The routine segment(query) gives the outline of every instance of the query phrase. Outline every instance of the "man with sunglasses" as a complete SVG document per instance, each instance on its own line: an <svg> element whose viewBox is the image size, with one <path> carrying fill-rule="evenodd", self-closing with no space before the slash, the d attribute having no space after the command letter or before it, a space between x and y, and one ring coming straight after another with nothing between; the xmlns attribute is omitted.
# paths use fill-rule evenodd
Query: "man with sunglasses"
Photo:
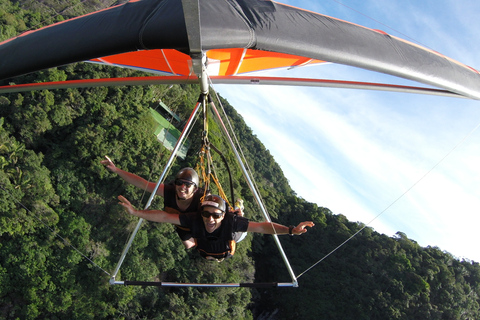
<svg viewBox="0 0 480 320"><path fill-rule="evenodd" d="M122 196L118 197L120 205L124 207L128 213L150 221L164 223L170 223L190 228L193 239L200 255L207 259L220 261L234 255L237 241L243 232L254 232L266 234L282 234L299 235L307 232L306 227L313 227L314 223L310 221L301 222L296 226L289 227L275 223L267 222L252 222L245 218L234 214L228 211L228 207L223 199L216 195L207 195L201 205L201 210L197 212L183 213L179 215L169 213L165 211L155 210L136 210L127 199Z"/></svg>
<svg viewBox="0 0 480 320"><path fill-rule="evenodd" d="M182 169L176 174L175 179L172 183L164 184L160 184L155 194L164 198L164 210L169 213L176 214L187 212L194 212L198 211L200 203L200 198L204 191L198 188L199 178L195 170L187 167ZM100 162L110 171L118 175L127 182L141 189L151 193L155 189L156 183L145 180L139 176L120 169L114 165L113 161L107 156ZM195 243L188 228L182 227L177 224L176 230L186 249L194 247Z"/></svg>

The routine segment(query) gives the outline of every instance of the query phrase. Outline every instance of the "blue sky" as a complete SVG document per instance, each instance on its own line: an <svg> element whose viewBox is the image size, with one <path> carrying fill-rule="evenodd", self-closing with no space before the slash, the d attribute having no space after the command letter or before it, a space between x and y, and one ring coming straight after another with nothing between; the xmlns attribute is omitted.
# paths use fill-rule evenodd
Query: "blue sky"
<svg viewBox="0 0 480 320"><path fill-rule="evenodd" d="M413 94L344 89L268 86L214 85L215 89L233 105L281 166L292 187L300 197L328 208L335 214L343 214L350 220L366 223L377 231L392 236L399 230L423 246L436 246L460 258L480 261L480 252L477 248L480 210L480 130L475 130L480 123L480 101ZM410 41L414 41L479 70L480 66L480 25L478 21L480 2L469 0L417 0L353 1L314 0L310 1L281 1L284 3L383 31ZM272 75L412 84L405 80L346 66L324 65L291 70L275 70L263 75Z"/></svg>

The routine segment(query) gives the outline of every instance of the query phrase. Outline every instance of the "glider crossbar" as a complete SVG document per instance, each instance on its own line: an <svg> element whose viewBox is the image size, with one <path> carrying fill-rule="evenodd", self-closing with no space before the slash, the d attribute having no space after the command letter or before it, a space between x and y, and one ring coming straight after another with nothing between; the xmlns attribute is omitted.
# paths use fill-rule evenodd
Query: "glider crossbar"
<svg viewBox="0 0 480 320"><path fill-rule="evenodd" d="M469 98L447 90L431 88L378 83L319 79L276 77L237 76L233 77L221 76L210 76L211 83L218 84L259 85L307 86L312 87L321 87L349 89L374 90L417 94L421 94L441 96L457 98ZM111 86L136 85L169 84L198 84L198 79L190 76L149 76L147 77L107 78L99 79L88 79L38 83L20 84L14 85L0 86L0 94L37 90L58 89Z"/></svg>
<svg viewBox="0 0 480 320"><path fill-rule="evenodd" d="M298 284L296 282L290 283L231 283L187 283L163 282L158 282L136 281L113 281L115 282L110 284L124 285L127 286L147 286L170 287L249 287L262 288L285 287L298 287Z"/></svg>

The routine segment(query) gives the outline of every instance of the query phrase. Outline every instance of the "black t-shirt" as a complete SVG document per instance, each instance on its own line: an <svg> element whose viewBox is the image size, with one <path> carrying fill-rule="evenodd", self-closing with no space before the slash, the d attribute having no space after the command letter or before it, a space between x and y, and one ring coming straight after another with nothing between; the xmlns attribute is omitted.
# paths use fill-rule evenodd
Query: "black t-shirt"
<svg viewBox="0 0 480 320"><path fill-rule="evenodd" d="M164 185L164 209L166 212L173 213L196 212L200 209L200 199L203 194L203 189L197 188L193 196L193 198L189 206L186 210L180 210L177 203L176 198L176 193L175 186L173 182ZM177 233L182 241L189 240L192 236L189 228L180 227L179 225L175 227Z"/></svg>
<svg viewBox="0 0 480 320"><path fill-rule="evenodd" d="M176 192L174 183L164 184L164 208L171 208L176 210L181 213L188 212L198 212L200 205L200 200L202 193L203 195L203 190L198 188L195 192L192 200L189 206L186 210L180 210L177 204L176 197Z"/></svg>
<svg viewBox="0 0 480 320"><path fill-rule="evenodd" d="M211 233L206 231L202 216L199 212L192 212L190 213L182 213L179 217L181 226L189 228L193 237L197 244L196 248L203 257L212 257L218 259L226 258L234 254L235 248L235 241L239 239L242 233L247 231L249 223L248 219L236 215L232 213L227 213L222 221L220 228Z"/></svg>

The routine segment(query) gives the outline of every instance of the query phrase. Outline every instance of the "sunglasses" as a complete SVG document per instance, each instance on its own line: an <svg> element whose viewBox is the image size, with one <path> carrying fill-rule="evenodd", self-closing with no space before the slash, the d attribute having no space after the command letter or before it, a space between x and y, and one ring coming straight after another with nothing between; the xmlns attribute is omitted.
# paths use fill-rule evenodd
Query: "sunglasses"
<svg viewBox="0 0 480 320"><path fill-rule="evenodd" d="M202 211L201 213L202 217L209 218L211 217L209 216L213 216L214 219L218 219L222 217L224 213L222 212L218 213L214 213L207 211Z"/></svg>
<svg viewBox="0 0 480 320"><path fill-rule="evenodd" d="M176 186L180 186L184 185L188 188L194 185L195 185L195 183L181 180L175 180L175 184Z"/></svg>

